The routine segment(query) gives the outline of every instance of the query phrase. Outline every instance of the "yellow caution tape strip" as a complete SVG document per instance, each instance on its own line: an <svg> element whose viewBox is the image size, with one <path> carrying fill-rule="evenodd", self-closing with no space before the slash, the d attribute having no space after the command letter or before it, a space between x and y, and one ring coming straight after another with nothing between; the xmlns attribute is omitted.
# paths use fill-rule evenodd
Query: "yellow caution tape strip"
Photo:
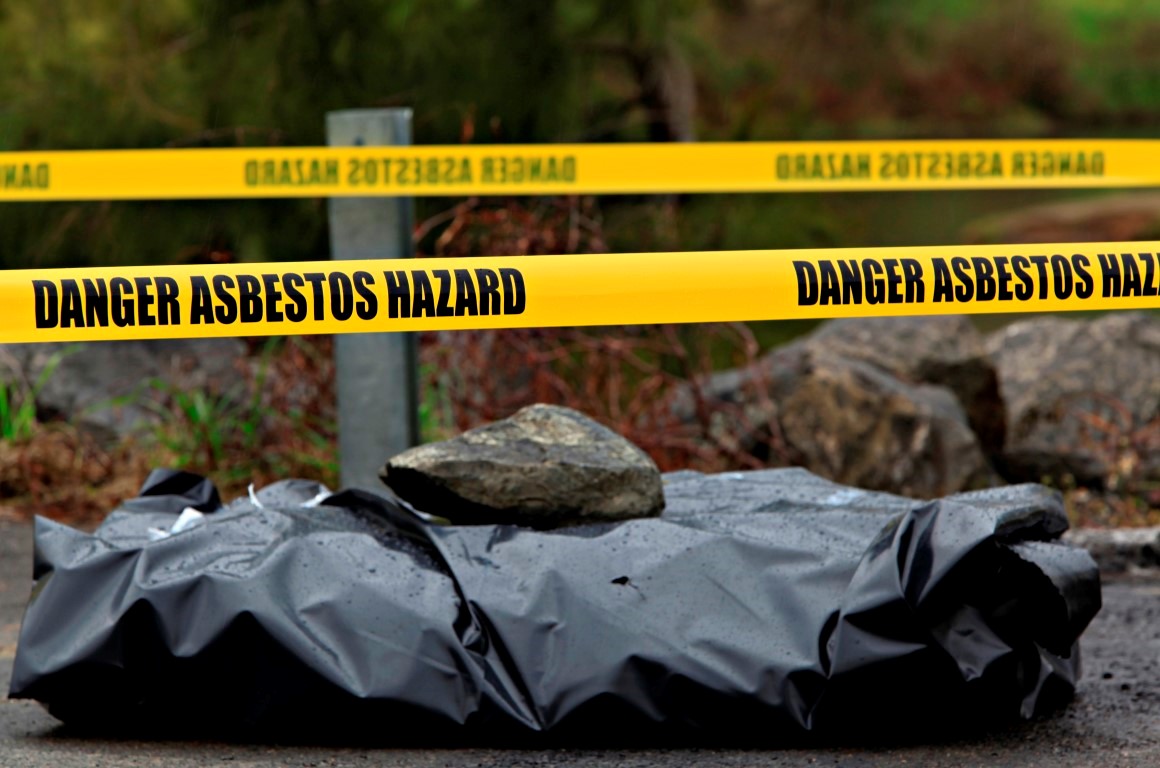
<svg viewBox="0 0 1160 768"><path fill-rule="evenodd" d="M1160 140L943 140L923 141L779 142L656 144L525 145L78 151L0 153L0 201L283 197L671 193L1124 187L1160 186Z"/></svg>
<svg viewBox="0 0 1160 768"><path fill-rule="evenodd" d="M1039 312L1160 308L1160 243L1111 243L625 254L315 262L311 263L0 271L0 342L63 341L668 323L962 313Z"/></svg>

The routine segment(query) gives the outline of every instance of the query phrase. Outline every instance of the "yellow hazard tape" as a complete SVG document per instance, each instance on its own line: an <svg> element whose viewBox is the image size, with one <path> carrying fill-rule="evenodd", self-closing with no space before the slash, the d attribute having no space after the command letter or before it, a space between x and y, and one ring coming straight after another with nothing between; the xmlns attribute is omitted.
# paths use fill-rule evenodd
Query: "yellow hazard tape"
<svg viewBox="0 0 1160 768"><path fill-rule="evenodd" d="M0 271L0 342L58 341L667 323L962 313L1023 312L1160 308L1159 242L762 251L745 251L315 262L311 263Z"/></svg>
<svg viewBox="0 0 1160 768"><path fill-rule="evenodd" d="M743 192L1123 187L1160 186L1160 140L942 140L921 141L545 145L139 150L0 153L0 201L281 197Z"/></svg>

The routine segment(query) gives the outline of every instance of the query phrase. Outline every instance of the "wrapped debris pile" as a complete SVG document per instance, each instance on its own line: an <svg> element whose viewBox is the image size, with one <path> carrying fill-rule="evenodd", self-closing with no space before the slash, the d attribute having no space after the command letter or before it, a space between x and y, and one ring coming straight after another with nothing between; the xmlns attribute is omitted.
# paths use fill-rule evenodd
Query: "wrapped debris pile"
<svg viewBox="0 0 1160 768"><path fill-rule="evenodd" d="M10 696L40 700L65 723L97 728L182 728L186 733L291 734L297 738L332 738L339 733L381 741L507 739L542 736L589 743L598 740L781 742L812 733L827 738L904 736L1031 717L1069 701L1079 670L1077 638L1100 607L1098 573L1087 552L1055 542L1067 523L1056 494L1032 485L968 493L925 503L833 484L797 468L711 475L683 472L664 476L665 510L660 517L541 530L508 525L436 525L400 500L352 491L330 494L316 484L287 480L223 506L209 481L182 473L156 471L138 497L114 511L93 535L40 519L36 527L35 588L22 628Z"/></svg>

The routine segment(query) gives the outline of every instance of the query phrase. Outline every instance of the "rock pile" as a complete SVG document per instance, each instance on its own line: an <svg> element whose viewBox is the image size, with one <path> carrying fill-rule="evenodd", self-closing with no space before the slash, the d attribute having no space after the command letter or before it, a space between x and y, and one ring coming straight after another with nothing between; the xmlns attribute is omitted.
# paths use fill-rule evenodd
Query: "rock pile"
<svg viewBox="0 0 1160 768"><path fill-rule="evenodd" d="M717 373L706 385L712 401L733 406L716 426L720 436L735 439L737 446L769 464L791 463L844 484L920 497L932 497L993 484L996 476L988 459L989 452L1002 444L1004 424L995 368L984 349L983 339L964 317L886 318L832 321L805 338L771 352L754 367ZM677 406L689 420L693 413L688 401ZM781 456L771 455L769 446L780 443Z"/></svg>
<svg viewBox="0 0 1160 768"><path fill-rule="evenodd" d="M1160 479L1160 319L1148 313L1123 313L1092 320L1045 316L1021 321L984 338L965 317L906 317L831 321L803 339L769 353L754 367L717 373L705 387L713 403L740 406L741 416L720 419L715 428L766 463L796 463L828 478L860 487L930 498L999 482L1074 482L1097 489L1116 484L1125 474L1149 482ZM676 405L683 418L693 419L691 398ZM771 457L768 446L779 440L785 455Z"/></svg>

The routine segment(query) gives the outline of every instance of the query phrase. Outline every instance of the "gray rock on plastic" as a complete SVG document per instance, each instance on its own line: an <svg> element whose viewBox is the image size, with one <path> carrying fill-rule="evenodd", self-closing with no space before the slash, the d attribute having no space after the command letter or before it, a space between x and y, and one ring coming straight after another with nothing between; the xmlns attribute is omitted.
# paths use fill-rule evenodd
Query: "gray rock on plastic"
<svg viewBox="0 0 1160 768"><path fill-rule="evenodd" d="M661 477L656 465L642 450L608 428L569 408L539 404L526 407L508 418L467 432L453 439L409 449L388 460L380 475L391 490L416 508L461 524L509 523L538 528L656 516L665 508Z"/></svg>

